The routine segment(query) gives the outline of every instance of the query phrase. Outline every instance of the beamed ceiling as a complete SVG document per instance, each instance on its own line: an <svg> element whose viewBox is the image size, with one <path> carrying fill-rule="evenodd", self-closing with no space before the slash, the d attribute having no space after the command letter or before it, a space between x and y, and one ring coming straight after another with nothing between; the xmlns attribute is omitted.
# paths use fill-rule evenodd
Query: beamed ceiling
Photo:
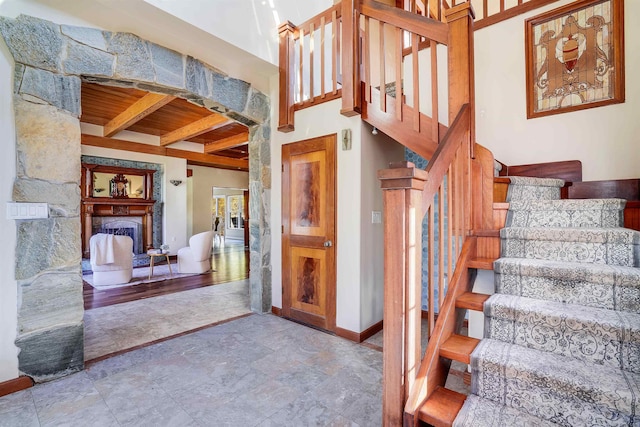
<svg viewBox="0 0 640 427"><path fill-rule="evenodd" d="M180 98L129 88L125 88L86 83L82 83L81 98L82 112L81 121L87 123L104 127L104 137L82 135L82 144L131 151L185 158L189 164L239 170L248 170L248 128L244 125ZM160 147L110 138L122 130L126 130L160 137ZM203 145L204 153L182 150L171 146L180 141L188 141Z"/></svg>

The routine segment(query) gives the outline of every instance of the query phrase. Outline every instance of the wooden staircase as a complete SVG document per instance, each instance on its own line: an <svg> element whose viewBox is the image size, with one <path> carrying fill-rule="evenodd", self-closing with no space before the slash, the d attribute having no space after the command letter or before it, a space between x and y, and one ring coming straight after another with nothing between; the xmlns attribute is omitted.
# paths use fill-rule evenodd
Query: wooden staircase
<svg viewBox="0 0 640 427"><path fill-rule="evenodd" d="M294 111L341 98L341 113L348 116L360 114L364 120L429 161L426 172L405 161L379 173L384 199L385 265L383 363L383 424L387 426L418 426L421 422L436 426L450 426L467 397L444 387L452 360L468 364L471 352L480 341L459 335L466 310L481 311L488 296L471 292L477 270L492 270L494 261L500 256L500 229L504 226L509 206L506 199L509 177L494 177L494 159L491 152L475 143L473 59L473 10L468 3L428 2L440 5L438 9L426 10L423 3L409 0L407 11L370 0L344 0L298 27L288 22L280 27L280 102L279 131L294 130ZM447 74L451 76L448 81L448 114L446 118L437 116L443 100L438 99L438 87L444 79L438 77L438 45L447 48ZM424 356L420 352L423 285L422 270L423 260L428 271L425 293L428 301L428 345ZM423 219L426 215L427 253L427 259L422 260ZM421 106L420 87L431 87L431 100ZM422 70L418 57L428 55L431 67ZM528 8L555 0L530 0ZM390 84L396 88L395 97L385 93ZM319 32L322 49L313 50ZM325 58L325 44L329 46L330 58ZM319 73L311 64L321 64ZM404 78L409 69L411 78Z"/></svg>

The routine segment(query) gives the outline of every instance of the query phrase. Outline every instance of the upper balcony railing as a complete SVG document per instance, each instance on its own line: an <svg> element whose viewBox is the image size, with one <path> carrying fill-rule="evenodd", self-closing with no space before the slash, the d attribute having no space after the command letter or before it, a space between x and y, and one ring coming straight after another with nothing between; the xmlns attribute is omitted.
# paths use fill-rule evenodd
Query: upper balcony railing
<svg viewBox="0 0 640 427"><path fill-rule="evenodd" d="M404 9L416 13L438 20L445 21L444 12L448 9L466 2L470 1L476 13L476 19L474 25L474 30L478 30L526 12L543 6L558 0L403 0Z"/></svg>
<svg viewBox="0 0 640 427"><path fill-rule="evenodd" d="M293 116L295 111L307 107L342 97L341 70L341 60L342 8L340 3L297 26L289 22L282 24L279 29L280 54L279 58L280 70L280 105L279 130L287 132L293 130Z"/></svg>

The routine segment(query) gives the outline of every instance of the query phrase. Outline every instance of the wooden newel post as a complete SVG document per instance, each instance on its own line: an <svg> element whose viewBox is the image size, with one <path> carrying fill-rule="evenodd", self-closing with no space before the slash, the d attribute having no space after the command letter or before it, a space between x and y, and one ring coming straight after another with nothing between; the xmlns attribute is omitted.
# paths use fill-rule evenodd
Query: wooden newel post
<svg viewBox="0 0 640 427"><path fill-rule="evenodd" d="M289 132L294 130L294 77L295 73L294 62L294 35L296 28L291 22L287 21L279 26L279 117L278 130L282 132Z"/></svg>
<svg viewBox="0 0 640 427"><path fill-rule="evenodd" d="M470 108L470 123L471 157L474 158L473 149L475 142L475 104L474 99L475 95L474 72L474 43L473 22L475 14L470 2L466 2L446 10L445 14L446 20L449 25L448 48L448 63L449 75L456 78L449 78L449 123L453 123L462 106L468 103Z"/></svg>
<svg viewBox="0 0 640 427"><path fill-rule="evenodd" d="M383 375L383 426L402 426L405 402L416 376L420 361L421 284L422 194L427 178L427 173L408 162L390 164L390 169L380 170L378 174L383 192L384 214L384 292Z"/></svg>

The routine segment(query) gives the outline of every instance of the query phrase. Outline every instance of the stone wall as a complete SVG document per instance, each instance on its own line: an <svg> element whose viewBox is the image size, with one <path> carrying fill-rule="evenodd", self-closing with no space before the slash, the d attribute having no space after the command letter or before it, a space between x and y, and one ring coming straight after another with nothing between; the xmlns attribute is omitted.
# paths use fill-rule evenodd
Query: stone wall
<svg viewBox="0 0 640 427"><path fill-rule="evenodd" d="M270 311L271 304L270 230L268 220L270 205L269 98L242 80L235 79L196 59L165 48L129 33L115 33L94 29L60 25L33 17L22 15L15 19L0 17L0 33L15 61L14 100L16 122L17 172L12 200L23 202L48 202L50 207L48 219L18 222L15 275L18 282L18 327L16 345L20 348L19 365L20 372L40 381L55 378L83 368L83 305L80 269L81 250L80 231L80 96L81 80L175 95L250 126L250 183L251 309L260 313Z"/></svg>

